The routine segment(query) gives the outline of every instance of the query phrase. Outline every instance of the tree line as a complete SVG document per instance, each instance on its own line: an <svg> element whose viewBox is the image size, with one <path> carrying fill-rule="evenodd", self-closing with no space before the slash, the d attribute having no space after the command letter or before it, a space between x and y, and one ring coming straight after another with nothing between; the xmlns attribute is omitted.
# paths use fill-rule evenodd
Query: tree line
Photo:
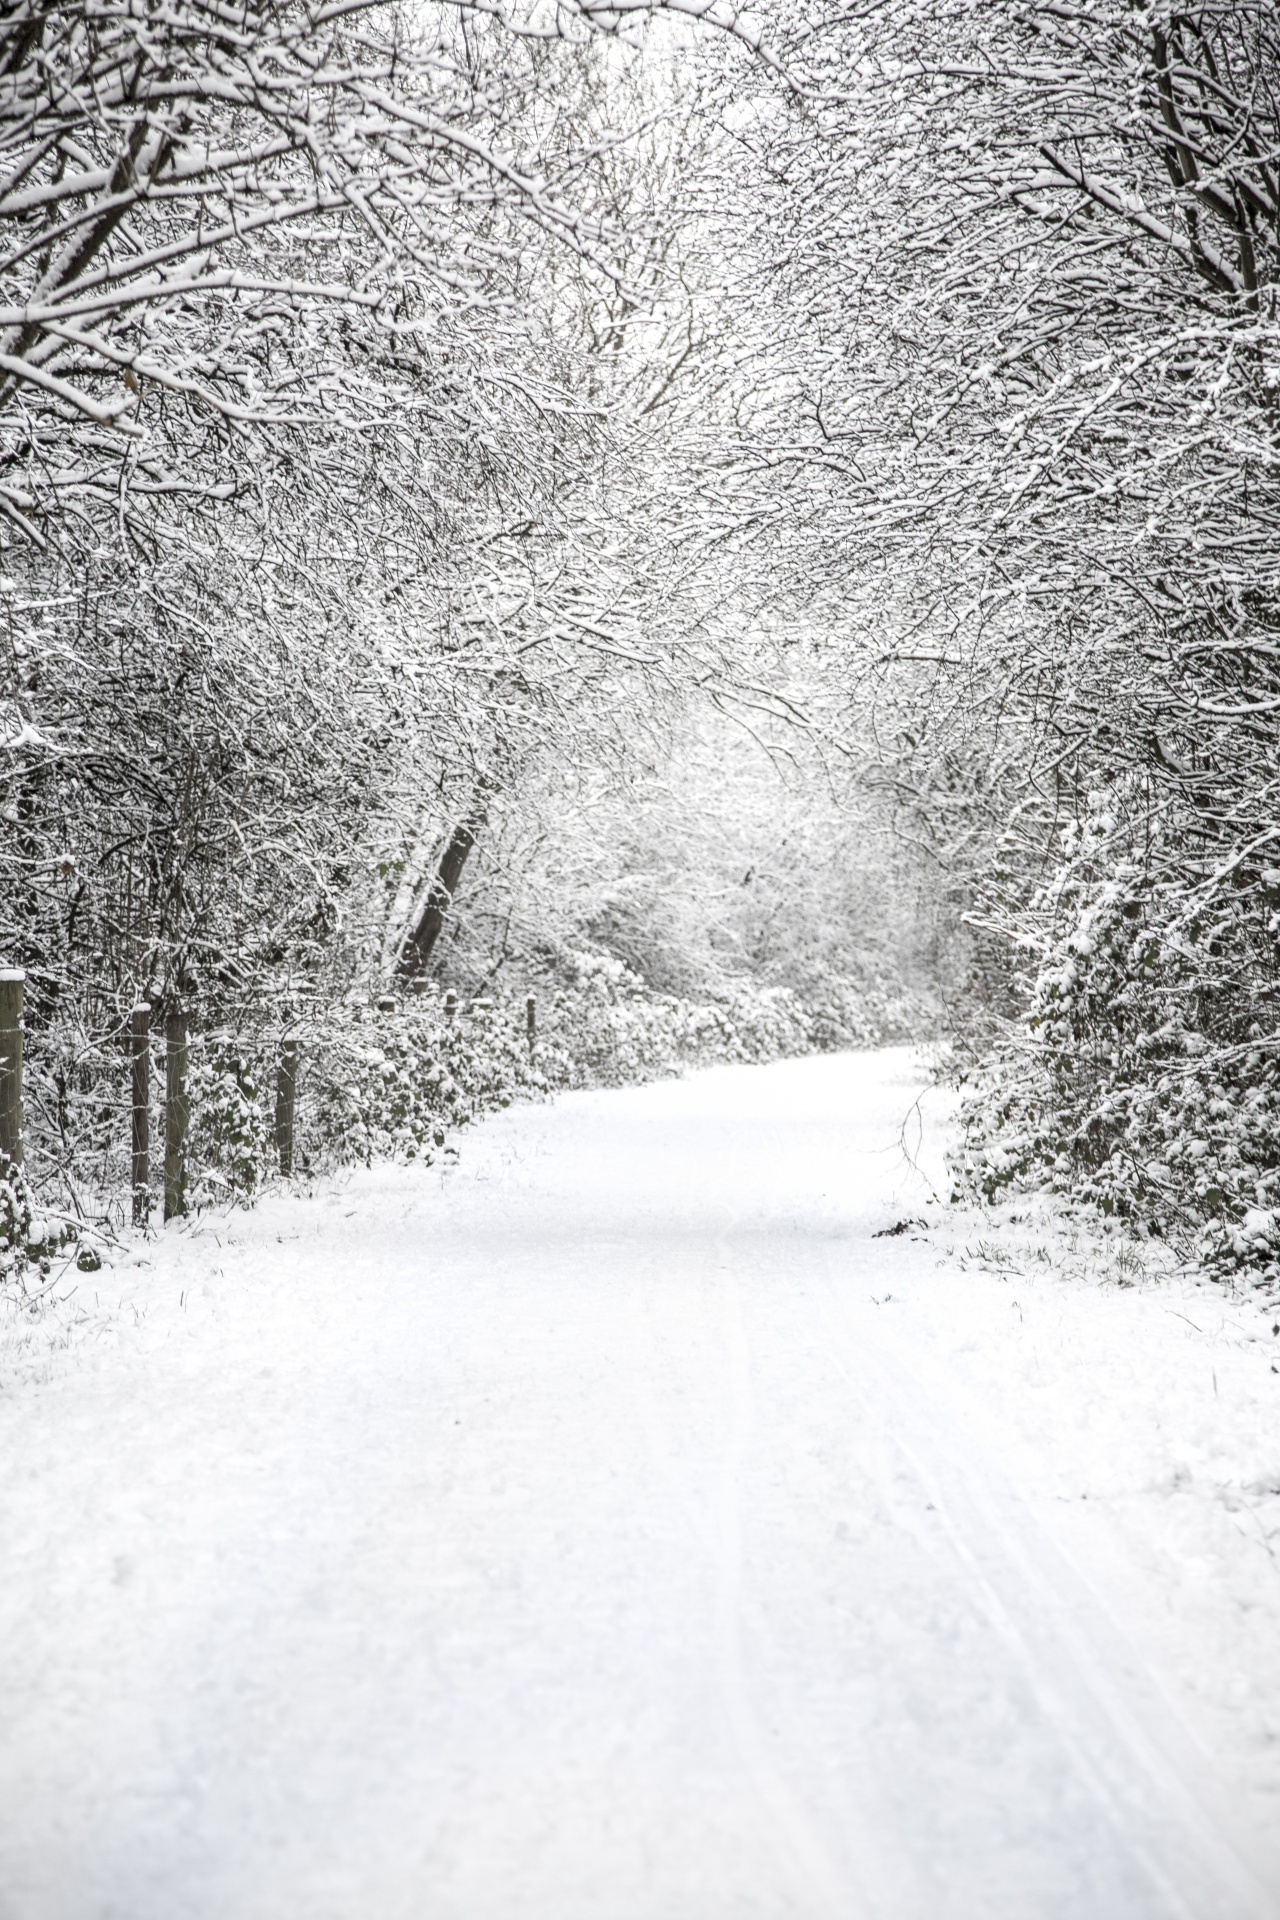
<svg viewBox="0 0 1280 1920"><path fill-rule="evenodd" d="M714 996L735 980L800 986L809 1034L855 1035L854 1003L935 1008L971 1077L964 1176L986 1194L1041 1180L1156 1232L1195 1230L1213 1259L1269 1263L1277 1179L1276 446L1280 41L1268 6L889 0L838 10L783 0L758 22L726 4L398 5L23 4L0 22L0 498L6 627L3 951L30 975L33 1018L82 1059L138 995L299 1009L458 968L477 985L610 956L655 992Z"/></svg>

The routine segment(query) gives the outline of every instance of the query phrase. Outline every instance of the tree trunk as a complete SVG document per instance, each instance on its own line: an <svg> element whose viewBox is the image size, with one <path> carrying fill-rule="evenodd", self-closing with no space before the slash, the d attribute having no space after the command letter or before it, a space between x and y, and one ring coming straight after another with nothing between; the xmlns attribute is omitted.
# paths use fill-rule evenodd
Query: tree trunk
<svg viewBox="0 0 1280 1920"><path fill-rule="evenodd" d="M416 922L405 941L398 964L398 972L402 977L410 978L424 970L441 931L468 856L475 842L484 817L481 813L455 826L441 858L437 872L427 892Z"/></svg>

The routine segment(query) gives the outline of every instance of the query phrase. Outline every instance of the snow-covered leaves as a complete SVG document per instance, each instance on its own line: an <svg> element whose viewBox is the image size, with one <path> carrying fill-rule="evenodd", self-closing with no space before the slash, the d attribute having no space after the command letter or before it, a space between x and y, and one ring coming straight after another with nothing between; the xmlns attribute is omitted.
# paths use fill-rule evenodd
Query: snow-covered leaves
<svg viewBox="0 0 1280 1920"><path fill-rule="evenodd" d="M1193 811L1156 810L1147 786L1131 779L1094 792L1088 815L1068 837L1063 863L1023 911L1039 928L1043 944L1023 1033L1009 1036L985 1069L966 1109L967 1141L961 1164L967 1182L987 1195L1043 1180L1143 1229L1166 1233L1195 1228L1204 1254L1219 1264L1273 1267L1280 1248L1273 1207L1280 1194L1280 1004L1271 890L1256 854L1241 849L1232 861L1205 860L1205 838Z"/></svg>
<svg viewBox="0 0 1280 1920"><path fill-rule="evenodd" d="M20 1275L25 1265L33 1217L33 1206L31 1192L22 1167L5 1157L0 1163L0 1284Z"/></svg>

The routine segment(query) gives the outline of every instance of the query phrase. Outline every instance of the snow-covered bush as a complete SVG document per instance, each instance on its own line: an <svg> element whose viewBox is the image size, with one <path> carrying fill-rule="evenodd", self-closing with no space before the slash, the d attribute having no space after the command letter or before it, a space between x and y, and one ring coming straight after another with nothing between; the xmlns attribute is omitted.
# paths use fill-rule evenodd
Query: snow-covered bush
<svg viewBox="0 0 1280 1920"><path fill-rule="evenodd" d="M187 1154L189 1193L192 1204L227 1198L248 1199L256 1192L267 1169L270 1136L263 1108L261 1068L251 1048L224 1031L197 1039L191 1050L188 1087L190 1117Z"/></svg>
<svg viewBox="0 0 1280 1920"><path fill-rule="evenodd" d="M30 1188L21 1165L5 1157L0 1163L0 1284L14 1278L20 1278L25 1267L33 1220L33 1206Z"/></svg>
<svg viewBox="0 0 1280 1920"><path fill-rule="evenodd" d="M299 1141L307 1163L432 1158L456 1128L517 1098L536 1098L560 1088L628 1084L679 1071L682 1065L766 1059L809 1049L813 1040L803 1011L783 991L744 986L721 1002L695 1003L653 993L622 963L607 954L575 953L568 958L569 980L538 999L538 1039L530 1049L524 996L461 1006L449 1019L438 994L411 997L404 1006L380 1008L361 999L343 1005L305 1038L299 1101Z"/></svg>
<svg viewBox="0 0 1280 1920"><path fill-rule="evenodd" d="M729 983L719 998L695 1001L652 992L625 964L605 952L575 951L565 955L559 984L537 997L537 1041L530 1047L524 991L509 999L459 1000L451 1013L436 989L395 1001L357 994L298 1021L299 1053L294 1155L297 1172L385 1158L431 1162L459 1127L518 1098L539 1098L558 1089L630 1084L677 1072L687 1065L765 1061L830 1044L830 1016L816 1019L790 991L745 979ZM261 1036L236 1042L224 1034L193 1046L189 1164L193 1205L226 1198L251 1199L275 1161L261 1094L276 1071L278 1039ZM868 1011L863 1032L838 1031L838 1044L881 1038Z"/></svg>
<svg viewBox="0 0 1280 1920"><path fill-rule="evenodd" d="M548 1083L529 1058L523 1031L523 1010L483 1008L448 1019L438 996L411 1000L404 1008L381 1009L360 1001L345 1004L303 1041L304 1053L300 1088L299 1137L304 1158L313 1165L389 1158L431 1160L453 1130L485 1111L508 1104L518 1091L542 1092Z"/></svg>
<svg viewBox="0 0 1280 1920"><path fill-rule="evenodd" d="M717 999L694 1000L650 991L633 971L613 955L573 951L566 956L572 982L554 993L546 1016L547 1068L557 1084L579 1086L628 1084L679 1070L680 1065L766 1059L811 1049L812 1037L806 1014L787 991L748 981L730 981Z"/></svg>
<svg viewBox="0 0 1280 1920"><path fill-rule="evenodd" d="M1025 1020L981 1072L964 1108L965 1134L958 1167L966 1184L991 1200L1010 1187L1043 1183L1149 1232L1194 1231L1199 1253L1212 1264L1272 1268L1280 1252L1280 969L1278 965L1280 874L1257 849L1213 849L1187 816L1151 819L1142 782L1130 781L1092 790L1083 820L1065 832L1062 864L1025 910L1023 924L1038 924L1044 936Z"/></svg>

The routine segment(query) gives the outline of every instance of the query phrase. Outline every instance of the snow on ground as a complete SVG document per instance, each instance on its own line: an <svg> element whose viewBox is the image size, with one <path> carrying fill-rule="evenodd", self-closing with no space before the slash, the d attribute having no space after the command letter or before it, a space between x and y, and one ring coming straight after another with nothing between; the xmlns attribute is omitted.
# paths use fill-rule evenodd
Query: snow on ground
<svg viewBox="0 0 1280 1920"><path fill-rule="evenodd" d="M509 1111L470 1133L455 1170L378 1169L162 1237L0 1332L0 1915L5 1920L957 1920L1221 1920L1280 1914L1280 1575L1280 1317L1252 1292L1236 1299L1036 1214L993 1221L937 1203L947 1106L910 1054L896 1051L700 1073L680 1082ZM874 1237L906 1217L929 1225Z"/></svg>

